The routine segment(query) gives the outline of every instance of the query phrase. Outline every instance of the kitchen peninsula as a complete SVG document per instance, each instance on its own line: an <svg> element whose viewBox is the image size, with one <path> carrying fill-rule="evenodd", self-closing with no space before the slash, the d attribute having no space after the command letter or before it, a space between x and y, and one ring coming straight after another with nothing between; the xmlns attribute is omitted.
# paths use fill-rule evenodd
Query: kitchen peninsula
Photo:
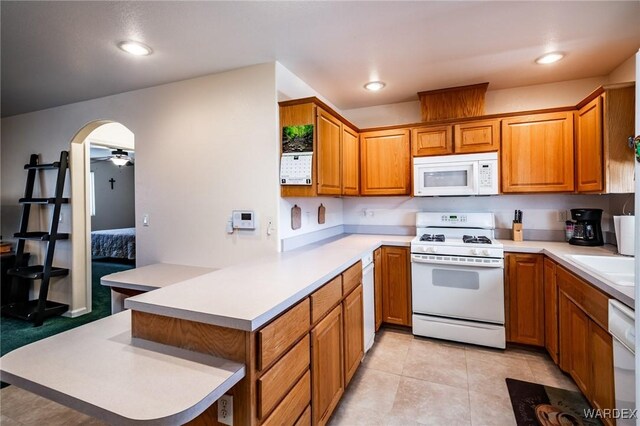
<svg viewBox="0 0 640 426"><path fill-rule="evenodd" d="M310 378L318 355L311 351L309 340L314 338L314 330L342 304L343 289L337 286L339 296L328 303L313 297L340 277L343 285L349 280L348 270L358 265L363 254L382 246L408 247L411 237L386 235L347 235L289 252L269 255L250 262L219 270L125 300L127 311L14 351L1 359L1 379L107 421L165 423L200 418L217 419L217 406L213 402L227 391L234 396L233 415L235 424L271 424L274 416L291 415L293 421L311 414L308 407L314 406ZM614 285L596 277L567 258L567 254L613 255L611 248L582 248L554 242L523 242L502 241L506 252L543 254L613 298L633 307L633 289ZM82 362L68 363L72 355L104 366L86 375ZM339 392L324 413L329 415L343 393ZM279 389L279 394L268 401L263 390ZM200 386L203 376L211 374L218 378ZM144 391L128 391L136 383L144 384ZM34 368L34 365L53 365L57 368ZM280 369L280 375L269 375L272 369ZM148 400L162 396L155 405ZM173 399L171 404L164 404L165 398ZM131 406L147 408L131 410Z"/></svg>

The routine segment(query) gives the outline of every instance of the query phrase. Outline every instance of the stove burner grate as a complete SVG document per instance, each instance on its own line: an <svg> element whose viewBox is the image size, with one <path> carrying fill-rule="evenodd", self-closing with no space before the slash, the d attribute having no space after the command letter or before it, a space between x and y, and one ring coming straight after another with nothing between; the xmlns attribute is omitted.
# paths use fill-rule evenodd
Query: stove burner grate
<svg viewBox="0 0 640 426"><path fill-rule="evenodd" d="M464 235L462 239L463 239L463 243L467 243L486 244L492 244L492 242L488 237L484 236L476 236Z"/></svg>
<svg viewBox="0 0 640 426"><path fill-rule="evenodd" d="M445 238L444 234L424 234L420 237L420 241L433 242L445 242Z"/></svg>

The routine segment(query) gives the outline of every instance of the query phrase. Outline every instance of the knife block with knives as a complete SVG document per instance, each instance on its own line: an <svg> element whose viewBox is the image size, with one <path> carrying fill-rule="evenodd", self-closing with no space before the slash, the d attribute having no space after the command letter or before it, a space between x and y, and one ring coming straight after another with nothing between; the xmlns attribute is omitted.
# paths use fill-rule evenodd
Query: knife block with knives
<svg viewBox="0 0 640 426"><path fill-rule="evenodd" d="M512 240L518 242L523 241L523 235L522 214L522 210L515 210L514 220L512 226Z"/></svg>

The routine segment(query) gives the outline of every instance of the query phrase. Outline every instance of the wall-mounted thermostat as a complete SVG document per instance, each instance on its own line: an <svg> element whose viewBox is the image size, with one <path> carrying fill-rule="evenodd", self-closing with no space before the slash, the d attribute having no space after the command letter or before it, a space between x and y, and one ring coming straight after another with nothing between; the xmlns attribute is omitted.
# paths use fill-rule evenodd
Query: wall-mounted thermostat
<svg viewBox="0 0 640 426"><path fill-rule="evenodd" d="M232 213L232 223L233 229L246 230L255 230L255 214L253 211L243 210L234 210Z"/></svg>

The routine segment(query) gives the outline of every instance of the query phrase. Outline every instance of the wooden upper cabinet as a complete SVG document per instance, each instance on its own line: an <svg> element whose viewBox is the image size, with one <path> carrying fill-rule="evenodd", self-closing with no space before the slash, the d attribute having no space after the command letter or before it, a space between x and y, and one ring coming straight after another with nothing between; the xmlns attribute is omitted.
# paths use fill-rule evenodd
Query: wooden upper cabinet
<svg viewBox="0 0 640 426"><path fill-rule="evenodd" d="M598 96L579 110L576 116L576 142L575 146L576 150L575 156L576 178L576 190L579 192L600 192L604 189L603 174L603 149L602 116L602 98Z"/></svg>
<svg viewBox="0 0 640 426"><path fill-rule="evenodd" d="M344 125L343 124L342 129L342 195L359 195L360 191L360 177L359 138L358 132Z"/></svg>
<svg viewBox="0 0 640 426"><path fill-rule="evenodd" d="M312 125L316 125L316 108L315 104L310 102L300 104L281 106L279 110L280 116L280 133L279 138L282 139L282 130L285 126ZM312 170L312 185L281 185L281 197L308 197L317 196L317 168L315 165L317 155L314 155ZM313 142L313 152L317 153L317 125L314 129Z"/></svg>
<svg viewBox="0 0 640 426"><path fill-rule="evenodd" d="M361 143L361 195L410 195L411 174L409 133L409 129L395 129L393 130L373 131L361 133L360 137Z"/></svg>
<svg viewBox="0 0 640 426"><path fill-rule="evenodd" d="M317 156L318 178L318 195L340 195L342 192L341 175L341 147L342 123L336 118L319 107L317 109L317 142L318 152Z"/></svg>
<svg viewBox="0 0 640 426"><path fill-rule="evenodd" d="M551 192L569 192L574 191L573 112L557 112L505 118L502 122L502 146L501 153L502 175L502 191L506 193Z"/></svg>
<svg viewBox="0 0 640 426"><path fill-rule="evenodd" d="M576 191L581 192L612 193L634 193L634 154L628 147L627 139L634 134L634 119L635 85L630 83L600 87L578 105L578 111L576 115L575 161L576 167Z"/></svg>
<svg viewBox="0 0 640 426"><path fill-rule="evenodd" d="M411 144L413 156L417 157L420 156L444 155L453 153L453 139L452 128L449 124L444 126L432 126L411 128Z"/></svg>
<svg viewBox="0 0 640 426"><path fill-rule="evenodd" d="M545 346L543 267L544 255L536 254L506 254L506 270L508 301L507 338L511 342L539 346Z"/></svg>
<svg viewBox="0 0 640 426"><path fill-rule="evenodd" d="M410 254L409 249L405 247L385 246L382 249L382 321L386 323L408 326L411 326L412 307L411 302Z"/></svg>
<svg viewBox="0 0 640 426"><path fill-rule="evenodd" d="M472 153L498 151L500 147L500 120L481 120L454 125L454 138L455 144L454 151L457 153Z"/></svg>

